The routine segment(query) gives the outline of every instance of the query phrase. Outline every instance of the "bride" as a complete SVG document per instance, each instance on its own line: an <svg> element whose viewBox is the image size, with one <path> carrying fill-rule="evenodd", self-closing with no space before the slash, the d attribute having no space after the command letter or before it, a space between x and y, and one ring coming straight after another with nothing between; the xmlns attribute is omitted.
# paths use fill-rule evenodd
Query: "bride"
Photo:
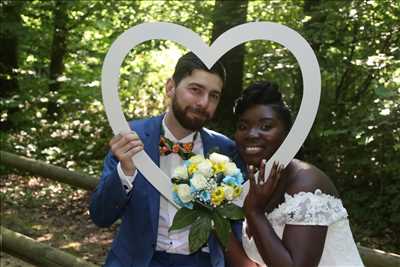
<svg viewBox="0 0 400 267"><path fill-rule="evenodd" d="M235 134L235 138L240 156L248 166L247 172L250 183L250 189L244 203L244 210L246 218L243 227L242 245L234 238L230 239L227 253L231 266L267 266L271 267L300 266L308 267L315 266L364 266L361 260L350 229L347 212L343 205L331 180L320 170L314 166L298 159L294 159L284 168L275 163L268 178L263 182L265 161L269 159L279 147L290 130L292 122L290 112L277 88L269 82L255 83L245 90L240 98L236 101L235 112L237 119L237 128ZM261 179L256 183L257 170Z"/></svg>

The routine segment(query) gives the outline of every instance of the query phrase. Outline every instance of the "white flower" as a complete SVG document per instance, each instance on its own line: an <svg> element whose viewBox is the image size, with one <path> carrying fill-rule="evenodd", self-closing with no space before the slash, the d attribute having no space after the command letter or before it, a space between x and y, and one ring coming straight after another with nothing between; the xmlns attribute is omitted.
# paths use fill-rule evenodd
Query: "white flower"
<svg viewBox="0 0 400 267"><path fill-rule="evenodd" d="M190 163L194 164L198 164L205 160L204 156L202 155L196 155L194 156L193 156L189 159Z"/></svg>
<svg viewBox="0 0 400 267"><path fill-rule="evenodd" d="M188 179L188 172L186 167L184 166L180 166L178 167L174 170L173 177L180 178L184 180Z"/></svg>
<svg viewBox="0 0 400 267"><path fill-rule="evenodd" d="M218 153L213 152L215 153L210 154L209 158L213 163L218 164L222 163L226 163L230 161L229 157L226 156Z"/></svg>
<svg viewBox="0 0 400 267"><path fill-rule="evenodd" d="M195 173L192 178L191 181L192 186L197 190L201 190L205 188L206 188L207 184L207 179L200 173Z"/></svg>
<svg viewBox="0 0 400 267"><path fill-rule="evenodd" d="M203 175L208 178L212 176L213 172L212 167L212 165L211 161L207 159L203 161L197 165L198 172L202 174Z"/></svg>
<svg viewBox="0 0 400 267"><path fill-rule="evenodd" d="M176 186L177 192L177 193L180 199L183 203L187 203L193 200L193 196L191 194L190 186L186 184L180 184Z"/></svg>
<svg viewBox="0 0 400 267"><path fill-rule="evenodd" d="M227 176L234 176L240 172L240 171L237 167L235 163L231 162L227 162L226 164L225 162L225 166L224 175Z"/></svg>
<svg viewBox="0 0 400 267"><path fill-rule="evenodd" d="M224 186L223 189L224 187L224 192L225 198L229 201L233 200L234 198L234 191L233 187L229 186Z"/></svg>

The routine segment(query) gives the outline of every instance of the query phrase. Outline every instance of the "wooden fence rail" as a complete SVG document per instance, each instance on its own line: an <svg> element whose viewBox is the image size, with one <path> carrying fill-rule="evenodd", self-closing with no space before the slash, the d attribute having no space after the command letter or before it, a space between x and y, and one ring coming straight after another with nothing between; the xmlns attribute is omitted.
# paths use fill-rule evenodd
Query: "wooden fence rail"
<svg viewBox="0 0 400 267"><path fill-rule="evenodd" d="M64 183L84 189L89 190L93 190L98 182L98 179L87 175L67 170L63 168L54 166L43 162L30 159L23 157L4 151L0 151L0 164L12 167L19 168L17 169L28 171L33 174L45 177ZM358 246L360 254L364 263L368 267L400 267L400 255L389 253L379 250L367 248L362 246Z"/></svg>
<svg viewBox="0 0 400 267"><path fill-rule="evenodd" d="M2 246L2 250L9 254L40 267L98 267L98 266L84 260L73 255L39 242L22 234L12 231L0 225L1 235L0 239Z"/></svg>
<svg viewBox="0 0 400 267"><path fill-rule="evenodd" d="M40 161L34 160L11 153L3 151L0 151L0 164L11 167L18 168L16 169L27 171L35 175L41 176L47 178L71 185L76 187L88 190L93 190L96 186L98 182L98 179L88 175L77 172L67 170L67 169L59 167Z"/></svg>
<svg viewBox="0 0 400 267"><path fill-rule="evenodd" d="M363 262L366 267L400 267L400 255L392 253L385 252L377 249L373 249L367 248L359 245L357 246L361 256Z"/></svg>

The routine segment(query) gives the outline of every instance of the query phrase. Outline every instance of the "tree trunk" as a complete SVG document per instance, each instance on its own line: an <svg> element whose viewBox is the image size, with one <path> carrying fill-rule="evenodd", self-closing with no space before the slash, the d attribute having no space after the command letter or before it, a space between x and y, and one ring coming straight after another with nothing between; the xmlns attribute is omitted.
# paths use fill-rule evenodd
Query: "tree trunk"
<svg viewBox="0 0 400 267"><path fill-rule="evenodd" d="M305 0L303 6L303 11L305 16L311 16L310 20L304 22L303 27L307 40L317 56L319 55L321 45L322 45L323 41L320 33L323 29L323 25L326 21L327 17L326 13L322 12L323 8L324 1L318 0Z"/></svg>
<svg viewBox="0 0 400 267"><path fill-rule="evenodd" d="M222 98L219 104L215 119L216 124L215 124L214 128L222 130L223 128L225 133L232 133L234 126L232 122L232 113L234 101L241 94L244 69L244 57L245 53L244 44L232 49L223 56L221 60L225 67L227 72L227 79L224 88ZM230 1L216 0L213 16L213 24L212 41L218 38L222 33L235 26L242 24L246 22L248 1Z"/></svg>
<svg viewBox="0 0 400 267"><path fill-rule="evenodd" d="M59 167L39 161L34 160L16 155L5 151L0 151L0 164L5 165L3 166L18 168L16 169L27 171L33 174L48 178L80 188L87 190L93 190L96 186L98 182L98 179L85 174L80 173L72 171Z"/></svg>
<svg viewBox="0 0 400 267"><path fill-rule="evenodd" d="M53 38L51 48L49 72L49 85L50 99L47 106L47 114L52 120L58 115L59 111L59 106L58 106L54 96L59 90L61 86L61 81L58 80L62 75L64 71L64 58L66 54L67 50L67 43L68 31L67 26L68 20L68 16L67 12L69 4L68 1L56 0L53 12Z"/></svg>
<svg viewBox="0 0 400 267"><path fill-rule="evenodd" d="M43 267L94 267L98 266L84 260L50 246L39 242L19 233L10 230L0 225L1 233L1 238L2 250L7 253L30 263Z"/></svg>
<svg viewBox="0 0 400 267"><path fill-rule="evenodd" d="M0 50L0 89L1 87L0 96L2 98L8 98L18 93L18 85L17 76L14 70L18 69L18 35L17 33L21 31L22 26L20 14L24 3L23 1L3 1L1 7L0 14L0 42L2 47ZM0 122L0 130L9 130L15 126L10 118L12 114L18 112L18 107L8 108L8 118L5 122Z"/></svg>

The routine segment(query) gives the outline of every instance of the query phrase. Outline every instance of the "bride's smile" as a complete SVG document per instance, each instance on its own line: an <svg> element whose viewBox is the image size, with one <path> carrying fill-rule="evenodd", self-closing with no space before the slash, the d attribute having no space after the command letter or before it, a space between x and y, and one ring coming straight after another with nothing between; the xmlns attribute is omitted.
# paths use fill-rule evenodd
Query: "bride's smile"
<svg viewBox="0 0 400 267"><path fill-rule="evenodd" d="M237 143L239 152L244 159L250 164L258 166L262 159L269 159L282 143L289 129L289 125L287 125L280 120L278 115L270 106L262 105L253 105L244 112L238 121L235 135L235 139Z"/></svg>

